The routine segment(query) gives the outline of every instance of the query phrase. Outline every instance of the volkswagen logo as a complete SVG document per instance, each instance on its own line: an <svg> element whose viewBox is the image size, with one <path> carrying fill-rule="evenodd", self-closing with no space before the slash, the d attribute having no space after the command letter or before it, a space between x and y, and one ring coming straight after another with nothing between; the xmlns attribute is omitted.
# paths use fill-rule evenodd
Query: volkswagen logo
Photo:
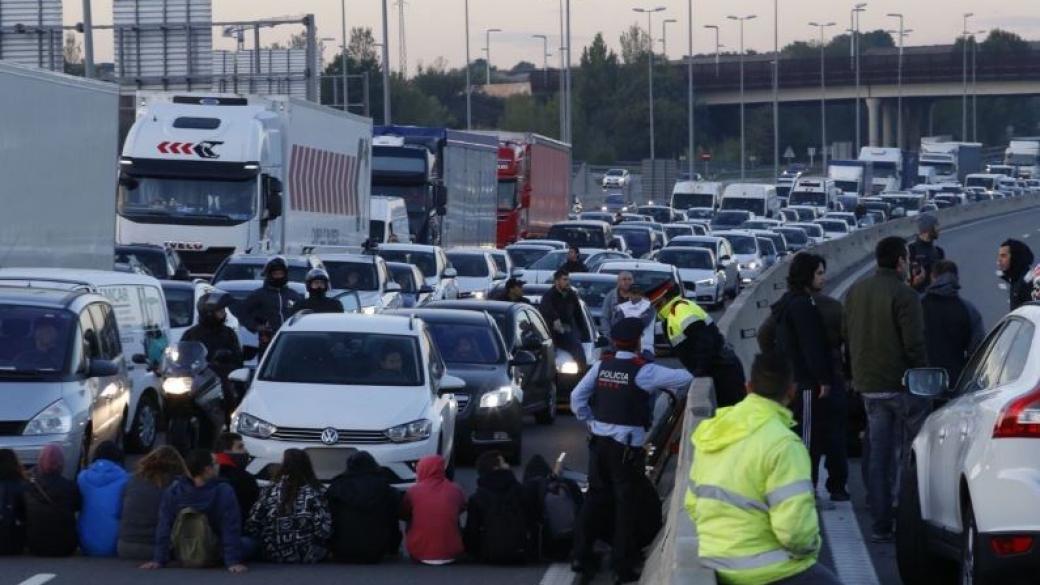
<svg viewBox="0 0 1040 585"><path fill-rule="evenodd" d="M320 439L323 444L328 445L334 445L338 443L339 439L339 435L337 430L333 428L329 427L324 429L321 434Z"/></svg>

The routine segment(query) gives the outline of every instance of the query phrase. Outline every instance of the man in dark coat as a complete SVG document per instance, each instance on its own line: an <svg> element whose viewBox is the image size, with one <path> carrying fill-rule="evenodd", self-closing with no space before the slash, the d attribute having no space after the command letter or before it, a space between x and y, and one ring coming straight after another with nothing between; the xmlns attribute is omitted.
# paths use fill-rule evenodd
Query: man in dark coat
<svg viewBox="0 0 1040 585"><path fill-rule="evenodd" d="M1002 278L1009 286L1010 310L1013 311L1023 304L1032 300L1032 284L1025 281L1025 276L1030 273L1034 260L1033 251L1024 243L1015 239L1007 239L1001 245L998 253L997 264Z"/></svg>
<svg viewBox="0 0 1040 585"><path fill-rule="evenodd" d="M277 331L293 312L296 304L303 300L301 295L288 286L288 265L283 257L273 257L265 266L263 271L264 285L249 295L242 303L240 308L236 313L242 325L255 334L265 327L270 328L272 334Z"/></svg>
<svg viewBox="0 0 1040 585"><path fill-rule="evenodd" d="M576 246L570 246L568 249L567 261L561 266L561 269L567 271L568 273L583 272L588 272L588 269L580 257L580 249Z"/></svg>
<svg viewBox="0 0 1040 585"><path fill-rule="evenodd" d="M929 366L946 368L951 385L956 382L968 359L982 341L985 335L981 315L974 305L959 296L959 278L957 265L953 261L941 260L932 267L932 282L922 299L925 327L925 337Z"/></svg>
<svg viewBox="0 0 1040 585"><path fill-rule="evenodd" d="M923 213L917 217L918 234L915 240L908 245L909 258L911 263L911 285L919 292L923 292L931 282L932 267L936 262L945 258L945 251L934 243L939 237L939 225L937 217L930 213Z"/></svg>
<svg viewBox="0 0 1040 585"><path fill-rule="evenodd" d="M308 272L305 283L308 293L308 298L296 304L292 313L307 310L313 313L344 313L344 307L339 301L326 297L327 293L330 288L330 279L328 274L324 269L316 268Z"/></svg>
<svg viewBox="0 0 1040 585"><path fill-rule="evenodd" d="M579 371L584 371L586 365L585 355L581 343L579 324L582 323L581 308L578 295L570 286L570 273L562 268L553 273L553 287L542 296L539 310L552 330L554 342L557 346L571 354L579 366Z"/></svg>
<svg viewBox="0 0 1040 585"><path fill-rule="evenodd" d="M260 489L256 478L246 470L250 456L244 445L243 438L239 433L225 432L219 435L214 445L215 458L219 467L219 477L229 483L232 487L239 505L241 521L244 523L252 507L259 497Z"/></svg>
<svg viewBox="0 0 1040 585"><path fill-rule="evenodd" d="M328 546L336 560L344 562L377 563L385 556L398 553L402 538L398 518L401 495L388 482L383 472L370 453L360 450L348 458L346 471L333 479L326 493L333 520L333 533Z"/></svg>

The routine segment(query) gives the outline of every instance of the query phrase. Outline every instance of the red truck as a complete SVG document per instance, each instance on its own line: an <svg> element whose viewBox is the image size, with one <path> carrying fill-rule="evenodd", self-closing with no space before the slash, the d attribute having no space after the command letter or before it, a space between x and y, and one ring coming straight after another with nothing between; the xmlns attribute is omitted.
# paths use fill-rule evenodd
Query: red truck
<svg viewBox="0 0 1040 585"><path fill-rule="evenodd" d="M493 132L499 139L498 161L497 234L497 246L503 247L524 238L545 236L553 223L566 220L570 206L571 160L571 149L570 145L533 133Z"/></svg>

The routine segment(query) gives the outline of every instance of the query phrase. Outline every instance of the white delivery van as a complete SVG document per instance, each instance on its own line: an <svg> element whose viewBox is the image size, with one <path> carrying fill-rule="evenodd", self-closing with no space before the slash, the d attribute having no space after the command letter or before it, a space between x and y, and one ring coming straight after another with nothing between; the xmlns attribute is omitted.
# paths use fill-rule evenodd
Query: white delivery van
<svg viewBox="0 0 1040 585"><path fill-rule="evenodd" d="M817 209L817 216L825 213L836 209L842 193L832 179L821 177L800 177L796 182L790 193L788 206L808 206Z"/></svg>
<svg viewBox="0 0 1040 585"><path fill-rule="evenodd" d="M720 208L722 210L743 210L750 211L755 217L772 218L776 216L780 208L780 201L774 185L761 183L734 183L727 186L723 192Z"/></svg>
<svg viewBox="0 0 1040 585"><path fill-rule="evenodd" d="M159 281L153 277L139 274L100 270L44 268L0 268L0 285L11 285L93 292L106 297L114 310L124 358L132 386L125 427L127 444L133 451L144 452L151 450L155 444L159 429L163 404L160 379L149 366L149 362L157 363L170 337L170 328L164 292Z"/></svg>
<svg viewBox="0 0 1040 585"><path fill-rule="evenodd" d="M390 243L395 242L407 243L411 241L411 236L409 230L409 220L405 202L402 197L380 196L371 196L370 203L369 239L374 244Z"/></svg>
<svg viewBox="0 0 1040 585"><path fill-rule="evenodd" d="M725 185L721 182L701 181L679 181L674 185L670 206L677 210L685 210L693 208L704 208L717 209Z"/></svg>

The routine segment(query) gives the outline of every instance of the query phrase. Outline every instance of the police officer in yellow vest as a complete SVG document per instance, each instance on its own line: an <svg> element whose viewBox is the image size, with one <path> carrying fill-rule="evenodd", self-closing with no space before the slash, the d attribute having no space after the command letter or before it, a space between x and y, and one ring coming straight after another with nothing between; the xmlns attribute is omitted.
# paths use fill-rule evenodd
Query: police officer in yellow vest
<svg viewBox="0 0 1040 585"><path fill-rule="evenodd" d="M696 453L690 473L690 484L685 497L685 507L697 529L699 562L717 571L721 583L731 585L840 585L838 578L826 567L817 562L821 541L808 452L798 436L792 432L793 416L787 406L796 392L789 363L782 357L763 354L754 359L747 397L736 406L719 409L714 417L701 423L693 433L692 442Z"/></svg>
<svg viewBox="0 0 1040 585"><path fill-rule="evenodd" d="M648 291L647 298L657 312L670 344L684 367L697 377L709 377L713 379L718 406L729 406L737 403L743 398L745 380L743 367L739 359L725 340L710 315L694 302L684 299L672 281L668 280Z"/></svg>

